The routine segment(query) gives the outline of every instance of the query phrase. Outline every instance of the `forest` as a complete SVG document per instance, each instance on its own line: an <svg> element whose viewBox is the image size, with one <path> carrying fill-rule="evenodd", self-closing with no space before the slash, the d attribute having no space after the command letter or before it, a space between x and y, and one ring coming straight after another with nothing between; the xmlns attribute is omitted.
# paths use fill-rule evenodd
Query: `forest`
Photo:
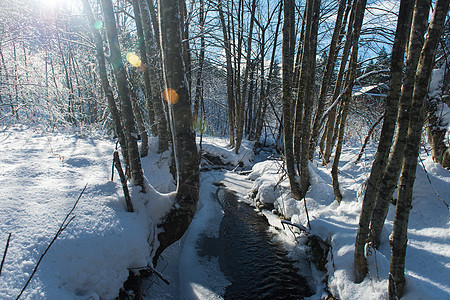
<svg viewBox="0 0 450 300"><path fill-rule="evenodd" d="M0 244L0 299L446 299L450 294L450 51L449 0L27 0L0 0Z"/></svg>

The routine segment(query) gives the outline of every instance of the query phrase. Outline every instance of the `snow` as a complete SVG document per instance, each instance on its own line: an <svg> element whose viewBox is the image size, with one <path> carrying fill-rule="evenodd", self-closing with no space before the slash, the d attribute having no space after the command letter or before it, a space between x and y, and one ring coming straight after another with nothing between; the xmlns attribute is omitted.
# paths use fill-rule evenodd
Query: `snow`
<svg viewBox="0 0 450 300"><path fill-rule="evenodd" d="M132 188L135 205L139 213L127 213L124 199L121 195L121 185L116 173L114 181L110 181L112 157L114 142L101 137L88 138L71 135L40 133L24 127L14 127L0 132L0 139L2 143L0 164L3 171L0 175L1 206L0 217L0 234L2 250L8 233L13 233L0 279L0 299L9 299L17 296L36 265L37 261L55 234L59 226L86 184L87 188L74 212L76 217L56 241L47 253L23 296L28 299L72 299L76 297L84 298L100 296L105 299L113 299L128 276L127 267L145 267L149 261L150 247L147 241L154 220L164 212L165 208L160 201L153 201L151 206L138 205L139 192ZM169 179L165 165L153 164L151 175L159 172L159 176L147 176L154 186L163 186L167 190ZM153 191L150 195L166 201L168 197ZM154 155L147 160L159 161L159 157ZM163 154L160 159L165 159L168 154Z"/></svg>
<svg viewBox="0 0 450 300"><path fill-rule="evenodd" d="M114 181L110 181L114 142L100 135L90 137L37 130L21 126L0 129L0 166L3 171L0 175L0 249L4 248L8 234L13 233L0 279L0 299L9 299L17 296L64 218L87 182L87 188L74 212L75 218L58 238L44 258L23 297L29 299L114 299L128 275L128 268L145 267L151 260L152 247L149 243L157 233L154 226L172 203L174 182L169 172L170 151L157 155L157 139L151 137L149 157L142 159L148 193L143 195L137 187L130 188L136 213L127 213L119 178L115 175ZM198 243L205 238L217 238L223 211L213 194L217 192L214 183L221 183L241 195L250 195L240 200L253 204L271 204L293 223L307 227L304 201L295 201L290 196L288 181L282 177L281 160L271 159L255 163L249 175L242 175L235 171L210 171L202 173L198 210L186 234L163 253L156 269L172 283L168 286L153 276L147 283L145 299L221 299L229 282L220 270L217 257L198 253ZM312 233L331 243L332 250L328 257L327 270L329 290L339 299L386 299L390 251L388 240L392 229L395 207L391 205L382 235L382 243L378 252L368 247L369 276L360 284L353 283L353 252L361 204L358 200L370 171L375 148L369 147L363 160L354 164L360 147L345 145L339 168L340 187L344 198L339 206L334 198L329 167L316 160L310 164L311 184L306 197ZM449 212L443 201L450 202L450 173L422 152L423 165L418 164L409 224L406 264L406 299L447 299L450 293L450 245ZM261 210L272 226L270 230L277 234L275 239L284 245L308 278L309 284L316 293L309 299L319 299L324 295L323 274L309 264L305 234L292 227L281 224L280 216L269 210ZM204 137L202 148L212 155L219 156L224 162L234 166L243 161L247 168L260 159L253 155L251 143L244 141L240 154L235 154L227 145L227 139ZM425 169L432 184L428 180Z"/></svg>
<svg viewBox="0 0 450 300"><path fill-rule="evenodd" d="M317 160L310 165L311 186L306 195L306 202L311 222L311 234L315 234L331 243L332 250L328 258L327 270L329 288L333 295L341 299L387 299L387 292L390 254L389 235L392 230L395 208L392 204L382 234L382 243L378 252L368 247L369 274L361 284L353 283L353 254L361 204L358 200L370 171L370 164L373 158L374 149L368 149L366 160L356 164L354 162L359 151L358 147L345 147L341 159L339 170L340 188L344 198L339 206L335 200L331 186L330 170ZM432 157L425 157L424 162L425 169L429 174L432 185L428 182L424 168L419 163L417 172L409 224L406 263L406 277L407 283L404 299L447 299L450 294L450 247L449 210L441 200L443 198L448 204L450 197L450 172L432 161ZM307 226L307 222L303 201L298 202L289 197L289 185L285 179L275 190L277 197L274 203L276 208L294 223ZM261 188L273 194L274 183L279 181L280 173L276 176L276 163L263 162L255 165L249 178L254 180L253 192ZM321 291L316 289L317 294L310 298L320 299Z"/></svg>

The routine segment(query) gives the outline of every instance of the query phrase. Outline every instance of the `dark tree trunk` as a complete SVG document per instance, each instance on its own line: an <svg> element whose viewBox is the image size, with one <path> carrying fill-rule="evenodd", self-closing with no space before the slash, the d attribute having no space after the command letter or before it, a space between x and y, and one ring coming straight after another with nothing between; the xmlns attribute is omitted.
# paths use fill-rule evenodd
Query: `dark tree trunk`
<svg viewBox="0 0 450 300"><path fill-rule="evenodd" d="M322 79L317 106L316 110L312 129L310 146L309 153L309 159L312 160L317 143L321 124L320 120L324 111L325 103L329 88L337 57L338 54L337 47L340 42L342 37L341 32L342 31L341 27L343 23L344 14L347 0L341 0L338 8L334 31L333 32L324 73Z"/></svg>
<svg viewBox="0 0 450 300"><path fill-rule="evenodd" d="M355 5L353 4L351 7L350 15L343 52L340 64L338 75L336 81L332 98L333 102L337 99L341 92L341 88L343 80L345 74L346 66L350 52L352 41L351 42L352 27L355 13L354 10ZM336 119L337 104L329 112L327 117L327 121L324 132L325 138L324 142L323 165L328 164L334 145L334 137L338 135L334 134L335 131L335 123L337 128L339 124Z"/></svg>
<svg viewBox="0 0 450 300"><path fill-rule="evenodd" d="M373 232L373 240L374 246L378 248L380 241L381 232L387 213L391 197L397 185L404 156L404 152L410 116L410 112L416 71L420 54L424 41L424 37L427 27L427 23L430 7L426 1L416 1L417 11L421 12L414 15L413 25L411 25L412 16L415 8L413 3L409 3L410 15L408 20L404 19L399 25L400 30L404 30L403 34L409 33L406 37L409 42L405 72L398 111L398 116L396 133L394 141L387 165L382 177L376 198L376 202L372 214L370 227Z"/></svg>
<svg viewBox="0 0 450 300"><path fill-rule="evenodd" d="M139 51L141 55L142 64L141 69L143 69L144 89L146 101L147 110L149 118L148 122L149 122L151 130L154 136L158 134L153 105L152 99L153 97L153 93L151 85L149 71L149 67L154 67L149 65L148 55L147 54L148 44L145 40L142 19L142 13L140 9L138 0L133 0L132 3L135 17L136 29L139 40Z"/></svg>
<svg viewBox="0 0 450 300"><path fill-rule="evenodd" d="M381 177L384 172L390 149L397 119L398 104L401 88L403 64L406 43L410 26L412 6L409 0L403 0L400 4L400 8L396 34L392 54L390 80L388 93L386 99L385 115L379 143L369 178L368 178L360 215L358 232L356 237L355 246L354 262L356 277L356 282L361 282L367 273L367 264L364 253L365 245L369 235L369 226Z"/></svg>
<svg viewBox="0 0 450 300"><path fill-rule="evenodd" d="M111 0L102 0L101 2L110 49L110 56L118 90L119 97L121 101L122 115L124 131L127 144L128 157L131 173L131 180L134 185L142 187L142 191L145 192L144 179L139 153L138 144L137 144L134 119L126 73L122 59L118 38L117 30Z"/></svg>
<svg viewBox="0 0 450 300"><path fill-rule="evenodd" d="M84 11L87 17L89 26L94 38L94 42L96 50L97 61L99 66L99 74L101 81L102 87L105 93L107 99L109 112L110 111L114 126L115 133L117 135L125 165L126 172L128 175L130 171L129 167L130 167L127 151L127 146L120 116L119 112L117 108L113 94L113 91L108 81L105 60L105 56L103 50L103 45L102 38L98 30L94 26L96 21L90 5L88 0L83 0Z"/></svg>
<svg viewBox="0 0 450 300"><path fill-rule="evenodd" d="M351 41L352 51L348 69L345 81L345 89L342 102L342 110L339 122L339 128L336 149L331 170L333 190L337 201L340 203L342 199L342 196L340 192L338 178L338 165L342 148L346 119L352 95L353 86L356 78L356 73L358 50L358 42L366 4L366 0L358 0L354 2L354 21L351 36Z"/></svg>
<svg viewBox="0 0 450 300"><path fill-rule="evenodd" d="M227 82L227 106L229 129L229 133L230 147L234 147L235 139L235 115L234 110L235 106L234 89L233 69L232 65L231 54L231 45L229 37L229 29L226 24L222 8L222 1L220 0L218 2L218 9L220 22L221 24L224 41L225 54L226 58Z"/></svg>
<svg viewBox="0 0 450 300"><path fill-rule="evenodd" d="M237 108L236 119L236 136L235 153L239 153L240 148L243 137L244 131L244 122L245 100L247 96L247 84L249 73L251 66L251 60L252 38L256 7L256 0L252 0L251 16L250 17L249 33L247 39L247 46L246 53L247 51L246 64L246 68L244 72L244 75L241 94L239 104Z"/></svg>
<svg viewBox="0 0 450 300"><path fill-rule="evenodd" d="M412 192L415 176L425 112L424 111L424 104L428 89L428 85L433 65L434 58L437 46L449 8L449 0L437 0L432 18L418 64L413 94L413 101L411 107L411 116L408 131L405 150L405 158L402 167L399 186L399 190L394 221L393 230L390 240L391 249L390 270L389 291L395 291L395 295L389 294L390 299L399 298L403 296L405 281L404 271L407 240L407 231L409 215L411 207Z"/></svg>
<svg viewBox="0 0 450 300"><path fill-rule="evenodd" d="M282 59L282 69L283 73L282 88L283 109L284 153L287 172L291 189L292 197L297 200L301 200L301 191L297 181L296 180L296 174L294 166L293 143L292 125L290 116L293 99L292 94L292 79L293 67L294 45L295 38L294 33L295 24L294 9L294 0L283 0L283 9L284 13L283 28Z"/></svg>

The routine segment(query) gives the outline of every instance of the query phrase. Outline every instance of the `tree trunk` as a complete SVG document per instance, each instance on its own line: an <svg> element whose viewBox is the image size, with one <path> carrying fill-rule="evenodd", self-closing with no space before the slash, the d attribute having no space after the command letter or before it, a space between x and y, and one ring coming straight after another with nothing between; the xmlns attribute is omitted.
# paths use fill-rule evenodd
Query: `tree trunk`
<svg viewBox="0 0 450 300"><path fill-rule="evenodd" d="M407 231L409 215L411 207L412 194L420 145L421 136L424 119L424 104L428 89L428 84L432 70L435 53L446 16L448 12L449 4L449 0L437 0L432 18L420 57L416 74L411 111L410 125L408 130L405 154L400 180L398 197L392 235L390 241L391 248L390 273L393 279L389 281L390 291L395 291L395 295L389 294L390 298L394 299L394 296L399 298L403 295L405 284L404 270L407 240Z"/></svg>
<svg viewBox="0 0 450 300"><path fill-rule="evenodd" d="M145 40L143 26L142 13L140 9L138 0L133 0L132 3L135 17L136 29L137 34L139 39L139 51L141 55L142 64L141 69L143 69L144 88L146 101L147 110L149 118L148 122L149 122L152 133L156 136L158 134L153 105L152 98L153 100L153 93L151 85L150 78L149 70L150 66L148 57L147 52L148 44Z"/></svg>
<svg viewBox="0 0 450 300"><path fill-rule="evenodd" d="M368 178L360 215L358 232L356 237L355 246L354 262L356 278L356 282L361 282L367 273L367 264L364 253L365 246L369 233L369 226L381 177L386 167L386 162L388 158L397 119L398 104L401 88L404 53L410 25L412 6L409 0L401 1L396 33L392 53L390 80L388 93L386 99L385 115L379 143L369 178Z"/></svg>
<svg viewBox="0 0 450 300"><path fill-rule="evenodd" d="M200 51L198 61L198 68L196 84L196 88L194 106L194 110L193 114L195 127L197 126L197 122L200 106L200 104L203 100L203 79L202 77L204 61L205 53L205 39L204 24L205 20L204 5L204 1L200 0L199 7L200 5L199 14L200 38ZM201 127L201 124L198 125Z"/></svg>
<svg viewBox="0 0 450 300"><path fill-rule="evenodd" d="M192 127L192 114L190 108L188 85L185 75L185 69L182 52L183 51L181 38L183 25L180 16L180 5L179 0L158 1L159 9L159 21L161 32L161 38L165 91L165 98L169 103L169 109L174 146L173 146L177 172L177 180L176 203L159 226L163 230L157 235L160 244L154 255L153 261L154 265L163 250L182 237L189 225L195 213L197 207L199 188L199 165L197 148L195 140L195 133Z"/></svg>
<svg viewBox="0 0 450 300"><path fill-rule="evenodd" d="M133 114L125 68L122 60L114 14L111 0L102 0L101 2L110 49L110 55L119 95L121 102L123 124L125 136L127 144L128 157L130 165L132 185L141 186L143 192L145 192L143 171L142 170L138 146L137 144Z"/></svg>
<svg viewBox="0 0 450 300"><path fill-rule="evenodd" d="M256 0L252 0L251 17L250 15L249 33L247 39L247 46L246 53L247 51L246 64L246 68L244 72L244 75L241 94L239 104L237 108L236 121L236 136L235 153L239 153L240 148L243 137L244 129L244 120L245 100L247 96L247 84L249 73L251 66L251 58L252 38L254 23L256 7Z"/></svg>
<svg viewBox="0 0 450 300"><path fill-rule="evenodd" d="M356 78L356 73L358 50L358 42L366 4L366 0L358 0L354 2L354 21L351 36L351 41L352 51L348 69L345 81L345 91L343 96L342 111L339 125L339 129L335 154L331 170L333 190L337 200L340 204L342 197L340 192L338 178L338 165L342 148L346 119L348 112L349 106L352 96L353 85Z"/></svg>
<svg viewBox="0 0 450 300"><path fill-rule="evenodd" d="M355 12L354 11L355 4L353 3L351 10L347 29L345 42L341 60L339 70L334 89L333 98L332 96L333 102L337 99L341 92L341 88L343 79L345 74L346 66L350 52L352 41L351 42L352 27L354 19ZM335 128L335 122L338 126L340 124L336 122L336 114L337 106L334 106L328 113L327 121L324 133L325 135L323 159L323 165L328 164L334 145L334 140L333 140Z"/></svg>
<svg viewBox="0 0 450 300"><path fill-rule="evenodd" d="M87 17L89 26L94 38L94 42L96 50L97 61L99 66L99 74L101 81L102 87L105 93L107 99L109 112L110 111L113 122L115 132L118 138L121 149L122 156L124 160L127 175L131 174L130 173L130 166L128 156L127 146L120 116L119 112L117 108L113 94L113 91L108 81L104 54L103 49L103 45L102 38L98 30L94 26L96 21L90 5L88 0L83 0L83 5L84 11Z"/></svg>
<svg viewBox="0 0 450 300"><path fill-rule="evenodd" d="M337 47L341 40L342 35L340 34L342 29L343 19L347 0L340 0L334 29L331 41L324 73L322 78L318 101L313 123L310 146L309 153L309 159L312 160L317 143L321 124L320 120L322 116L324 109L326 99L328 92L338 53Z"/></svg>
<svg viewBox="0 0 450 300"><path fill-rule="evenodd" d="M444 142L446 134L448 133L447 124L443 116L442 111L448 105L443 102L443 97L446 91L448 92L450 72L448 65L450 61L447 56L447 59L438 72L434 73L432 81L438 82L438 85L434 87L433 91L430 90L430 94L427 100L427 112L428 116L427 121L427 130L428 140L431 147L431 152L433 160L437 163L441 164L442 167L446 168L450 168L450 147ZM438 79L433 78L436 76L442 77Z"/></svg>
<svg viewBox="0 0 450 300"><path fill-rule="evenodd" d="M220 0L218 2L218 9L220 22L221 24L224 41L225 54L226 58L227 82L227 106L229 129L229 133L230 147L234 147L235 139L235 115L234 113L235 101L234 97L233 70L231 58L231 45L229 37L229 30L227 27L223 13L222 6L222 1Z"/></svg>
<svg viewBox="0 0 450 300"><path fill-rule="evenodd" d="M294 30L295 26L294 9L294 0L283 0L284 19L283 24L282 60L282 70L283 74L282 83L283 116L284 146L284 153L287 172L291 189L292 197L297 200L301 200L301 191L296 179L294 164L292 127L290 115L291 115L292 99L292 80L294 48Z"/></svg>
<svg viewBox="0 0 450 300"><path fill-rule="evenodd" d="M320 6L321 0L315 0L312 4L312 15L308 46L308 52L305 71L306 73L306 86L308 87L303 94L304 110L304 114L302 123L301 170L301 182L302 198L305 197L309 184L309 149L311 134L311 119L313 107L315 91L314 89L315 85L315 77L317 45L318 28L319 22ZM303 72L303 65L302 67L302 74Z"/></svg>
<svg viewBox="0 0 450 300"><path fill-rule="evenodd" d="M161 78L159 71L160 67L160 51L155 46L160 44L160 42L156 42L151 29L151 22L150 20L151 10L145 1L138 1L140 5L140 9L142 17L142 23L144 31L144 37L146 46L149 51L149 55L147 58L149 62L148 73L151 88L152 98L152 105L155 115L155 119L157 128L158 142L158 154L168 150L169 140L167 122L160 91L161 90L159 81Z"/></svg>
<svg viewBox="0 0 450 300"><path fill-rule="evenodd" d="M392 148L376 197L376 202L372 214L370 227L373 232L373 242L375 247L378 248L382 229L389 207L389 202L397 185L404 156L404 152L409 124L411 103L414 85L415 75L420 54L424 41L424 37L427 27L430 5L425 1L416 1L417 8L414 7L414 3L409 3L410 14L409 19L403 18L398 27L403 34L409 33L405 38L409 41L405 72L398 111L398 116L396 134ZM414 20L412 16L415 9L418 13L414 13ZM413 23L408 28L407 25L411 23L411 19Z"/></svg>
<svg viewBox="0 0 450 300"><path fill-rule="evenodd" d="M277 41L279 30L282 18L281 17L282 11L282 7L279 8L278 20L275 32L274 39L273 49L271 58L270 62L269 73L265 91L264 94L261 93L260 103L262 103L262 112L258 105L256 124L255 135L254 140L258 142L260 139L263 126L264 123L268 100L273 74L275 60L275 56L277 47ZM261 86L262 89L262 83Z"/></svg>

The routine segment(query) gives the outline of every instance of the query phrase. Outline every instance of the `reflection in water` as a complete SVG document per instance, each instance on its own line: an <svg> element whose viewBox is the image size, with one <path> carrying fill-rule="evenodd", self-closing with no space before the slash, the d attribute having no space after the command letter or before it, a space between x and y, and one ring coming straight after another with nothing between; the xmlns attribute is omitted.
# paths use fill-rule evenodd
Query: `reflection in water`
<svg viewBox="0 0 450 300"><path fill-rule="evenodd" d="M203 236L198 247L198 255L219 256L220 268L227 278L232 284L226 288L225 299L299 299L312 295L305 279L297 273L298 269L293 266L294 262L286 256L287 252L282 246L272 240L273 235L267 231L269 225L266 218L258 214L246 203L238 202L237 196L227 189L220 187L217 193L218 200L222 204L225 214L220 225L220 233L218 239Z"/></svg>

